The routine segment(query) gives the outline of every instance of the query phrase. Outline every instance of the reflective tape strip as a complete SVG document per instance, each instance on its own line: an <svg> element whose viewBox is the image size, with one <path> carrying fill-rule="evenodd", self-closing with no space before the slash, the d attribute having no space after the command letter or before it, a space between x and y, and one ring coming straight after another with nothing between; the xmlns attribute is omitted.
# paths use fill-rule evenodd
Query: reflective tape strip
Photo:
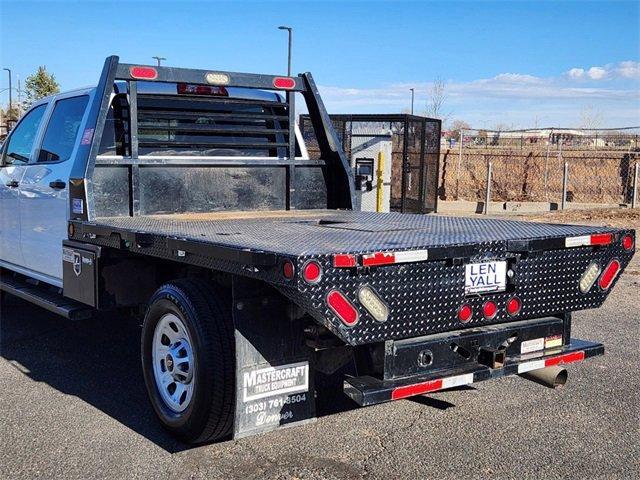
<svg viewBox="0 0 640 480"><path fill-rule="evenodd" d="M590 246L591 244L591 235L585 235L587 236L569 237L565 239L565 247L569 247Z"/></svg>
<svg viewBox="0 0 640 480"><path fill-rule="evenodd" d="M545 361L543 360L539 360L535 361L522 363L518 365L518 373L523 373L528 372L534 370L545 368Z"/></svg>
<svg viewBox="0 0 640 480"><path fill-rule="evenodd" d="M523 373L544 368L565 364L581 361L585 359L585 351L576 351L553 357L529 362L522 363L518 365L518 374Z"/></svg>
<svg viewBox="0 0 640 480"><path fill-rule="evenodd" d="M473 383L474 379L474 373L459 375L442 379L442 388L444 389L448 388L452 388Z"/></svg>
<svg viewBox="0 0 640 480"><path fill-rule="evenodd" d="M585 356L585 351L577 351L554 357L545 360L545 366L548 367L563 364L571 363L584 360Z"/></svg>
<svg viewBox="0 0 640 480"><path fill-rule="evenodd" d="M432 380L411 385L403 386L395 388L392 392L392 400L395 400L437 391L444 389L453 388L459 386L470 384L474 382L474 374L472 373Z"/></svg>
<svg viewBox="0 0 640 480"><path fill-rule="evenodd" d="M367 266L376 266L394 264L395 262L395 254L392 252L374 252L376 253L362 255L362 265L366 267Z"/></svg>
<svg viewBox="0 0 640 480"><path fill-rule="evenodd" d="M615 236L611 233L599 233L601 234L584 235L586 236L569 237L565 238L565 247L593 246L600 245L610 245L613 241Z"/></svg>
<svg viewBox="0 0 640 480"><path fill-rule="evenodd" d="M377 266L404 263L426 261L428 258L428 250L408 250L410 251L390 252L374 252L376 253L362 255L362 266Z"/></svg>
<svg viewBox="0 0 640 480"><path fill-rule="evenodd" d="M402 263L415 262L426 261L428 258L428 250L411 250L407 251L395 252L395 263Z"/></svg>

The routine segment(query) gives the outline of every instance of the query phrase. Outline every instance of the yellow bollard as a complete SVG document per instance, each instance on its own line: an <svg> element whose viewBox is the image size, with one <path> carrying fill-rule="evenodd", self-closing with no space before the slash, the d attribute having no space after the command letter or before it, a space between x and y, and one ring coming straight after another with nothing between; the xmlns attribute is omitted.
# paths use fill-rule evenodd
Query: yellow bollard
<svg viewBox="0 0 640 480"><path fill-rule="evenodd" d="M376 212L382 212L383 208L383 182L384 160L384 155L383 151L379 151L378 156L378 163L376 173L377 178L376 197Z"/></svg>

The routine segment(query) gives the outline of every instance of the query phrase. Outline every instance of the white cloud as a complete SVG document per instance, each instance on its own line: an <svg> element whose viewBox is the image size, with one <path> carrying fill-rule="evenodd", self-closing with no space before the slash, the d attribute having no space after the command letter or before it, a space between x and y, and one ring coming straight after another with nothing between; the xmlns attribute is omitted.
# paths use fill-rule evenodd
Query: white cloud
<svg viewBox="0 0 640 480"><path fill-rule="evenodd" d="M595 67L588 68L590 69L587 71L587 75L593 80L600 80L604 79L609 75L609 71L606 68L593 66Z"/></svg>
<svg viewBox="0 0 640 480"><path fill-rule="evenodd" d="M640 79L640 63L638 62L629 60L620 62L616 64L609 64L602 66L592 66L586 70L583 68L575 67L566 72L566 76L573 80L584 80L588 79L596 81L619 79Z"/></svg>
<svg viewBox="0 0 640 480"><path fill-rule="evenodd" d="M640 62L626 61L615 64L585 68L575 67L556 77L540 77L519 73L502 73L492 77L463 82L449 80L446 85L447 100L444 108L455 117L464 119L478 126L502 122L507 118L523 127L530 127L534 117L556 125L572 125L585 105L591 104L606 112L612 126L640 123ZM415 105L417 113L424 110L431 84L427 82L401 83L375 88L345 88L334 86L320 86L321 91L330 113L373 113L400 112L411 106L409 88L415 88Z"/></svg>
<svg viewBox="0 0 640 480"><path fill-rule="evenodd" d="M585 71L584 69L580 68L571 68L567 73L568 76L573 79L580 79L584 77Z"/></svg>
<svg viewBox="0 0 640 480"><path fill-rule="evenodd" d="M617 70L618 75L624 78L635 79L640 79L640 62L630 61L624 61L619 63Z"/></svg>

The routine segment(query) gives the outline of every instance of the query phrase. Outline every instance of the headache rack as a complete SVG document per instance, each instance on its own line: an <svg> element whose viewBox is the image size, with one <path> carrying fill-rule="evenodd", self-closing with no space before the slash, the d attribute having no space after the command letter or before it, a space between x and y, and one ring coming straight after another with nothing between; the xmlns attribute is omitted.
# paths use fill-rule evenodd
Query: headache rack
<svg viewBox="0 0 640 480"><path fill-rule="evenodd" d="M217 206L205 205L199 210L194 200L185 200L185 208L148 199L148 191L165 189L171 184L140 174L145 167L192 167L206 171L236 168L261 175L260 181L273 190L258 192L264 199L249 200L248 209L269 209L284 210L313 208L354 209L356 201L352 171L334 131L311 74L305 73L292 77L284 76L126 64L120 63L116 55L107 58L88 113L88 117L71 175L70 184L71 220L90 220L106 216L132 216L156 213L174 213L182 211L206 211ZM318 140L320 159L312 160L301 158L295 131L295 93L303 96ZM103 132L113 104L124 111L119 119L115 155L104 154ZM275 96L261 100L230 95L230 91L238 87L284 93L284 102ZM138 82L178 85L176 93L147 93ZM319 179L323 190L315 193ZM217 209L233 208L224 204Z"/></svg>

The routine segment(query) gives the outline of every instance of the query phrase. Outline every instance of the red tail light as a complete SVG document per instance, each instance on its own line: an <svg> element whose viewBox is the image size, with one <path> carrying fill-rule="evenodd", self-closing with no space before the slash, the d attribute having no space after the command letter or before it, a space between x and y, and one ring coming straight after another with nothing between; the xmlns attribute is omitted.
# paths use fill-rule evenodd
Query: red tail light
<svg viewBox="0 0 640 480"><path fill-rule="evenodd" d="M620 270L620 261L613 259L615 260L610 261L606 268L604 270L599 280L599 285L602 290L606 290L609 289Z"/></svg>
<svg viewBox="0 0 640 480"><path fill-rule="evenodd" d="M346 326L353 326L358 322L359 318L357 310L345 296L340 292L336 290L332 290L327 296L327 303L329 307Z"/></svg>
<svg viewBox="0 0 640 480"><path fill-rule="evenodd" d="M507 313L512 316L516 315L520 312L521 308L521 303L520 299L516 297L513 297L508 300L506 307Z"/></svg>
<svg viewBox="0 0 640 480"><path fill-rule="evenodd" d="M152 67L136 66L129 69L131 77L138 79L153 80L157 78L158 74L156 69Z"/></svg>
<svg viewBox="0 0 640 480"><path fill-rule="evenodd" d="M465 323L466 323L471 320L471 319L473 312L471 305L465 304L463 305L462 305L458 312L458 318L460 322Z"/></svg>
<svg viewBox="0 0 640 480"><path fill-rule="evenodd" d="M492 301L486 301L483 305L483 314L486 319L492 319L496 316L497 312L497 305Z"/></svg>
<svg viewBox="0 0 640 480"><path fill-rule="evenodd" d="M286 90L293 89L295 86L295 81L293 78L285 77L276 77L273 81L273 86L280 89L288 89Z"/></svg>
<svg viewBox="0 0 640 480"><path fill-rule="evenodd" d="M283 275L287 280L291 280L294 277L295 273L295 268L292 262L288 260L283 263L282 271Z"/></svg>
<svg viewBox="0 0 640 480"><path fill-rule="evenodd" d="M622 245L625 250L629 251L633 249L634 245L634 240L633 238L629 233L622 238Z"/></svg>
<svg viewBox="0 0 640 480"><path fill-rule="evenodd" d="M322 269L318 262L310 261L303 267L302 272L304 280L308 283L316 283L320 280L322 273Z"/></svg>

